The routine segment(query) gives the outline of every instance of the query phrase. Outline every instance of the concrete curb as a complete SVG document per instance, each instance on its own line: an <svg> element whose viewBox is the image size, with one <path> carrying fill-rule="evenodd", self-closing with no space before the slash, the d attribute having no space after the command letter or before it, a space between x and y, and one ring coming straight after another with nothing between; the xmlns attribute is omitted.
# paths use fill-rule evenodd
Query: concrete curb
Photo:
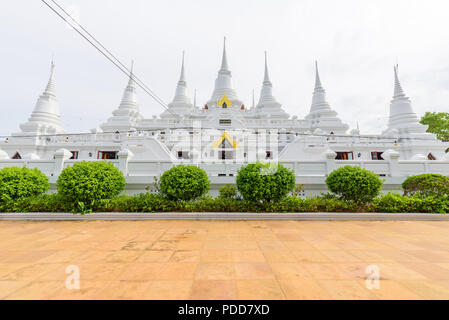
<svg viewBox="0 0 449 320"><path fill-rule="evenodd" d="M437 214L423 214L405 213L401 214L363 213L97 213L82 215L78 214L66 213L0 213L0 221L96 221L100 220L113 221L177 220L236 221L269 220L314 221L449 221L449 215Z"/></svg>

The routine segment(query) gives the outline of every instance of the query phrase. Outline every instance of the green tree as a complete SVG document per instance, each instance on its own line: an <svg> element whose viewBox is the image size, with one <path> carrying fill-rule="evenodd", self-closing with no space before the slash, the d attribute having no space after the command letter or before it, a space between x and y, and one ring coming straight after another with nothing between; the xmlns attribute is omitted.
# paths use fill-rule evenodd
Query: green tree
<svg viewBox="0 0 449 320"><path fill-rule="evenodd" d="M428 131L429 133L433 133L437 135L438 139L446 142L449 141L449 113L443 112L438 113L432 112L427 112L421 119L420 123L429 126Z"/></svg>

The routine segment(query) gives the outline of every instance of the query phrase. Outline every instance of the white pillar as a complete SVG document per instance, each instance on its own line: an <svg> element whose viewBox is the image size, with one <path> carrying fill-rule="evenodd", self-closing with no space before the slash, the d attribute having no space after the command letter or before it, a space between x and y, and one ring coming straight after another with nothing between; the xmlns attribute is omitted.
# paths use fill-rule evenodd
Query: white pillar
<svg viewBox="0 0 449 320"><path fill-rule="evenodd" d="M66 149L62 148L57 150L54 155L55 162L54 167L54 176L58 177L64 168L64 164L66 160L70 159L73 155L71 152Z"/></svg>
<svg viewBox="0 0 449 320"><path fill-rule="evenodd" d="M387 150L381 155L384 159L389 161L389 163L390 173L391 177L397 177L401 176L398 159L400 158L400 156L399 152L392 150Z"/></svg>
<svg viewBox="0 0 449 320"><path fill-rule="evenodd" d="M119 169L123 174L126 177L128 174L128 165L129 161L134 155L131 151L127 149L123 149L118 153L119 163Z"/></svg>
<svg viewBox="0 0 449 320"><path fill-rule="evenodd" d="M336 169L335 160L335 159L337 155L333 150L329 149L326 151L325 151L323 155L324 155L326 162L326 171L327 175L328 175Z"/></svg>

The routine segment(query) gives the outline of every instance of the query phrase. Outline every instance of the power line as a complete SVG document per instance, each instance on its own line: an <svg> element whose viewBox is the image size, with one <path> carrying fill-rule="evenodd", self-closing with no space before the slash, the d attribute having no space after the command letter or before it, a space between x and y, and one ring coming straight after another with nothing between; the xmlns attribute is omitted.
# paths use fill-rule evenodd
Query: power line
<svg viewBox="0 0 449 320"><path fill-rule="evenodd" d="M148 94L165 109L174 116L179 117L179 115L173 113L167 106L164 101L155 94L145 83L132 73L128 69L121 61L117 58L107 49L92 35L82 26L54 0L50 0L56 4L58 8L66 14L71 20L71 22L67 19L47 2L44 0L40 0L47 6L63 20L68 24L79 34L87 41L98 51L112 63L122 72L126 75L134 80L137 85L141 88ZM92 38L92 41L89 38L77 29L79 28L73 24L72 21L76 23L78 26ZM99 46L105 50L107 54L100 49ZM93 41L97 43L98 46L92 42ZM109 58L108 54L111 56Z"/></svg>

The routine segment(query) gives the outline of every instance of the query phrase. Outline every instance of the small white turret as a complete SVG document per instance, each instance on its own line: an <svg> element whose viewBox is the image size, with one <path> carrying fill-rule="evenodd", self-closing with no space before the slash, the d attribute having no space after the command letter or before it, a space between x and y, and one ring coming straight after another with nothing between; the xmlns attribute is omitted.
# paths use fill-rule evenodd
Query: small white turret
<svg viewBox="0 0 449 320"><path fill-rule="evenodd" d="M127 86L124 91L122 99L120 104L118 108L113 111L113 116L108 119L107 122L101 125L101 129L105 132L125 131L129 131L133 128L137 127L143 118L139 110L139 105L137 99L137 95L136 84L134 79L133 70L134 63L133 61L131 68L130 74Z"/></svg>
<svg viewBox="0 0 449 320"><path fill-rule="evenodd" d="M419 123L419 119L417 115L413 110L410 99L405 94L400 82L398 66L394 66L394 94L390 106L390 115L387 129L383 133L383 135L388 135L391 131L395 129L399 131L399 137L411 138L416 137L427 139L435 139L434 135L426 133L428 127Z"/></svg>
<svg viewBox="0 0 449 320"><path fill-rule="evenodd" d="M185 54L183 51L181 70L180 78L178 82L176 87L175 96L172 102L168 106L169 109L164 112L161 116L161 118L172 118L176 115L184 116L189 115L192 113L194 106L191 102L190 97L189 99L188 93L187 82L185 72Z"/></svg>
<svg viewBox="0 0 449 320"><path fill-rule="evenodd" d="M26 123L20 125L21 132L15 135L37 134L35 135L44 134L53 134L64 133L61 123L59 108L59 104L56 98L55 90L54 73L55 65L53 61L51 63L51 71L50 78L43 94L40 96L30 117Z"/></svg>
<svg viewBox="0 0 449 320"><path fill-rule="evenodd" d="M309 114L304 118L309 121L309 126L312 130L316 128L319 128L327 133L345 134L349 127L348 125L343 123L337 116L337 112L332 110L326 99L326 92L323 87L321 81L318 69L318 65L316 61L315 66L316 76L311 108Z"/></svg>

